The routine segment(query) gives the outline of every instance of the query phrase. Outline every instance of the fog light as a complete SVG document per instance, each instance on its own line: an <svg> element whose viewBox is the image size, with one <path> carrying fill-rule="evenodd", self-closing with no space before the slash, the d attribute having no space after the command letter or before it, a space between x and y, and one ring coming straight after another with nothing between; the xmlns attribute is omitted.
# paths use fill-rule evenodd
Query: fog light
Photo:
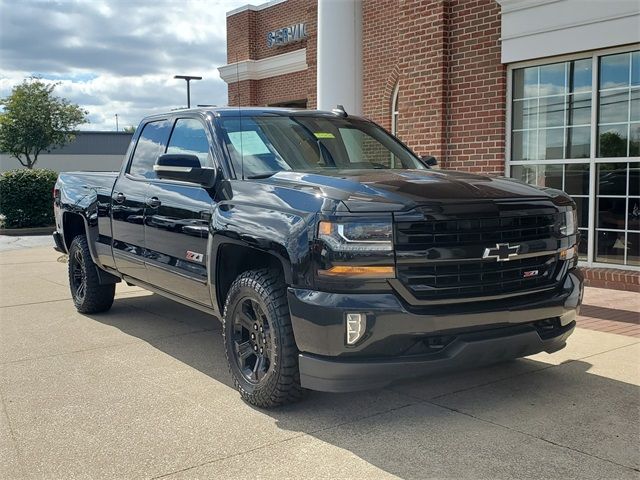
<svg viewBox="0 0 640 480"><path fill-rule="evenodd" d="M361 338L364 333L366 329L366 315L363 313L348 313L346 316L346 337L348 345L354 345Z"/></svg>

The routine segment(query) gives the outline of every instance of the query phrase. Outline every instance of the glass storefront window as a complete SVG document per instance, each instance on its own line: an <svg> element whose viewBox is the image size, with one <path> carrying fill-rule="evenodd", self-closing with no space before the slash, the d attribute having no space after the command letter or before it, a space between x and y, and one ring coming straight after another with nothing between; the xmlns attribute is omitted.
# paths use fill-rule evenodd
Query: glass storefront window
<svg viewBox="0 0 640 480"><path fill-rule="evenodd" d="M581 236L579 247L580 258L586 260L588 242L589 212L589 164L544 164L542 165L513 165L511 171L512 177L529 184L563 190L570 194L576 203L577 207L578 226Z"/></svg>
<svg viewBox="0 0 640 480"><path fill-rule="evenodd" d="M531 184L563 189L576 201L578 212L578 225L581 235L578 247L581 260L603 264L640 266L640 50L611 54L595 53L586 58L512 69L510 170L513 177ZM591 181L595 184L595 190L590 190ZM593 238L593 245L589 245L589 238Z"/></svg>
<svg viewBox="0 0 640 480"><path fill-rule="evenodd" d="M630 52L599 57L598 144L598 157L619 157L638 156L640 148L639 139L640 119L640 86L637 82L638 57L640 52Z"/></svg>
<svg viewBox="0 0 640 480"><path fill-rule="evenodd" d="M588 158L590 149L590 138L589 127L591 119L591 59L558 63L514 70L512 114L512 139L511 160L554 160L568 158Z"/></svg>

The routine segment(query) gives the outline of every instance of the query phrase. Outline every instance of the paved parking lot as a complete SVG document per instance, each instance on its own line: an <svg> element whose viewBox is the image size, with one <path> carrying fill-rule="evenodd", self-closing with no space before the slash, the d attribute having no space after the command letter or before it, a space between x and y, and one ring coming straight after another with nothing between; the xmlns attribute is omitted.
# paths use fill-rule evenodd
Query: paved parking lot
<svg viewBox="0 0 640 480"><path fill-rule="evenodd" d="M311 394L307 402L267 412L244 404L232 388L224 359L219 324L215 319L136 288L120 285L113 309L107 314L84 316L75 312L67 289L65 261L49 247L6 249L0 253L0 478L173 478L600 478L640 478L639 426L640 340L631 327L637 324L638 294L590 289L586 296L590 316L571 338L568 348L553 355L542 354L490 368L406 382L382 390L353 394ZM617 333L596 330L598 309L606 309L606 320L620 323ZM627 312L616 317L610 310Z"/></svg>

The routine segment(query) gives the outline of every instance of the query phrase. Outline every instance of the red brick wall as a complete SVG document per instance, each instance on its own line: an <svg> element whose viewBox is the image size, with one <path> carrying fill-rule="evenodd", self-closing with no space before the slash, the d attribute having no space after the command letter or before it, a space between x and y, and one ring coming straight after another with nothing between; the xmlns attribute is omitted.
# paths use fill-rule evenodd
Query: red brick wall
<svg viewBox="0 0 640 480"><path fill-rule="evenodd" d="M261 80L256 82L256 105L274 104L289 101L306 99L308 91L307 86L307 72L301 71L290 74L282 75Z"/></svg>
<svg viewBox="0 0 640 480"><path fill-rule="evenodd" d="M387 128L391 128L391 99L395 83L399 84L399 109L398 136L420 155L435 155L443 168L498 174L504 172L506 70L500 62L500 8L495 0L363 0L363 110L365 115Z"/></svg>
<svg viewBox="0 0 640 480"><path fill-rule="evenodd" d="M227 33L227 63L233 63L240 61L255 58L255 15L257 12L246 10L231 16L227 17L226 23Z"/></svg>
<svg viewBox="0 0 640 480"><path fill-rule="evenodd" d="M446 30L447 2L443 0L415 0L401 3L401 10L398 16L400 35L398 65L400 74L399 85L399 108L398 135L420 155L430 154L440 159L445 160L446 107L445 102L447 71L446 50Z"/></svg>
<svg viewBox="0 0 640 480"><path fill-rule="evenodd" d="M391 129L391 100L395 84L399 85L398 136L420 155L435 155L443 168L498 174L504 173L506 69L500 62L500 8L496 0L363 0L363 113L386 128ZM259 59L301 48L307 47L307 71L253 82L242 82L241 87L229 84L229 105L264 105L307 98L309 108L316 107L317 0L289 0L259 12L243 12L228 18L228 62L235 62L235 57ZM307 22L308 39L303 42L278 48L267 48L266 35L269 31L299 22ZM244 38L236 38L243 32Z"/></svg>
<svg viewBox="0 0 640 480"><path fill-rule="evenodd" d="M505 161L506 75L506 66L501 64L500 29L500 7L495 0L460 0L449 2L448 48L447 117L447 140L446 163L447 168L468 170L486 173L503 174Z"/></svg>
<svg viewBox="0 0 640 480"><path fill-rule="evenodd" d="M245 81L230 83L228 86L228 104L231 106L243 106L258 105L257 100L257 88L256 81L248 80L243 80Z"/></svg>
<svg viewBox="0 0 640 480"><path fill-rule="evenodd" d="M290 52L307 47L307 71L254 81L242 81L239 86L234 82L228 85L228 105L268 105L285 101L307 99L308 108L316 108L316 51L317 0L289 0L260 11L243 11L227 18L227 60L228 64L248 59L257 60ZM282 46L268 48L266 39L268 32L297 23L306 23L307 40Z"/></svg>
<svg viewBox="0 0 640 480"><path fill-rule="evenodd" d="M362 4L363 28L363 110L369 118L378 123L387 129L391 130L391 118L390 114L393 91L399 77L398 64L398 49L401 36L396 15L388 13L400 11L401 0L367 0Z"/></svg>

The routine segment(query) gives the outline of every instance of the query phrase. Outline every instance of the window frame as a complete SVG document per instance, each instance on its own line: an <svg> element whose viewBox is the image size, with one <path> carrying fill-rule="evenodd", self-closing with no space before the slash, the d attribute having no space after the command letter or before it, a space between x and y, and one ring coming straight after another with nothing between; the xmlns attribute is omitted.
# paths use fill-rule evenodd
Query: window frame
<svg viewBox="0 0 640 480"><path fill-rule="evenodd" d="M140 176L130 172L140 140L146 127L151 123L164 122L169 122L169 133L167 137L166 145L163 147L165 152L175 124L175 121L169 117L158 117L156 118L149 118L142 122L137 129L139 132L132 141L132 146L131 151L123 170L123 174L129 179L137 181L146 181L157 180L157 177L151 178Z"/></svg>
<svg viewBox="0 0 640 480"><path fill-rule="evenodd" d="M600 91L599 84L599 57L617 54L628 53L640 50L640 43L623 46L571 54L512 63L507 65L506 78L507 86L506 90L505 129L505 176L510 177L512 173L512 167L517 166L583 164L589 165L589 186L588 195L589 203L587 237L588 246L587 253L587 259L579 262L580 266L611 268L640 271L640 266L606 263L594 261L596 257L595 244L597 233L596 217L597 207L597 181L598 165L608 163L626 163L640 165L640 156L612 157L597 157L598 141L598 103ZM589 158L575 159L524 160L511 160L512 147L513 83L513 71L518 69L591 58L592 64L590 139L590 149Z"/></svg>
<svg viewBox="0 0 640 480"><path fill-rule="evenodd" d="M392 135L397 136L398 123L399 117L399 110L398 106L399 92L399 81L395 86L393 90L391 101L391 131Z"/></svg>

